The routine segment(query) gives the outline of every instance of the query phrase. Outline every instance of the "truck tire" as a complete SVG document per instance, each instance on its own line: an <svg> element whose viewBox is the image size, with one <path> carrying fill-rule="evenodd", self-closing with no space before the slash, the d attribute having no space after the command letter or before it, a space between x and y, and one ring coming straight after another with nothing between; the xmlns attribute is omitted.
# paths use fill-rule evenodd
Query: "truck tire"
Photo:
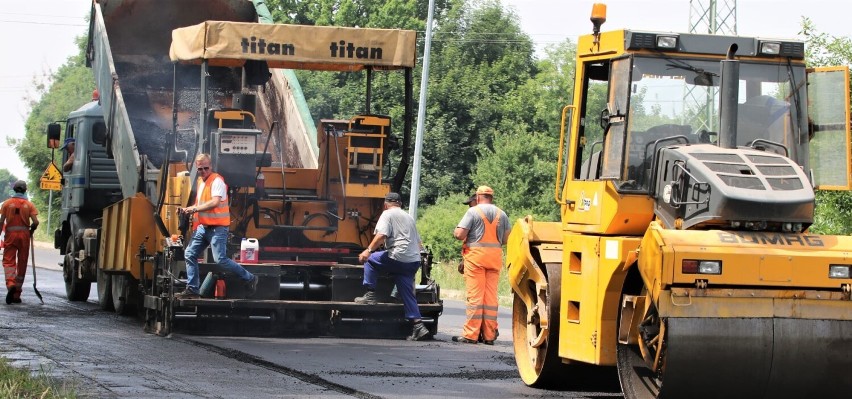
<svg viewBox="0 0 852 399"><path fill-rule="evenodd" d="M66 247L66 253L63 262L63 277L65 282L66 294L69 301L86 301L90 295L91 283L87 281L80 281L78 275L79 266L75 257L78 250L75 244L74 238L70 237L67 242Z"/></svg>
<svg viewBox="0 0 852 399"><path fill-rule="evenodd" d="M136 309L136 304L137 302L134 297L139 291L135 288L137 283L138 284L134 278L128 275L120 274L111 275L112 284L112 303L116 313L122 315L131 315Z"/></svg>
<svg viewBox="0 0 852 399"><path fill-rule="evenodd" d="M97 287L98 301L99 305L102 310L110 311L114 310L112 298L112 280L111 276L103 272L103 270L99 268L97 272Z"/></svg>

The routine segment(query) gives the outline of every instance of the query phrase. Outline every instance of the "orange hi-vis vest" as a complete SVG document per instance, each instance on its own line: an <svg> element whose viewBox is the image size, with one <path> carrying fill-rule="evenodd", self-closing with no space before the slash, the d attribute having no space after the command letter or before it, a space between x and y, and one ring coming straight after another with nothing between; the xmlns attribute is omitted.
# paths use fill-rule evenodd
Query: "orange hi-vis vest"
<svg viewBox="0 0 852 399"><path fill-rule="evenodd" d="M230 210L227 202L227 198L222 198L217 207L204 211L200 211L194 215L195 219L194 227L200 224L206 226L230 226ZM218 173L212 173L205 182L200 198L196 201L196 205L210 201L212 198L211 192L212 188L212 183L218 178L224 180Z"/></svg>
<svg viewBox="0 0 852 399"><path fill-rule="evenodd" d="M7 214L6 215L5 229L7 232L20 231L29 231L29 220L31 213L30 205L29 201L25 199L12 197L7 199L9 204L5 206Z"/></svg>
<svg viewBox="0 0 852 399"><path fill-rule="evenodd" d="M501 265L502 261L502 246L497 237L497 233L500 217L500 211L497 212L493 221L489 222L484 212L478 206L474 207L479 213L484 225L484 234L478 242L466 243L467 248L466 259L474 264L482 266L485 265Z"/></svg>

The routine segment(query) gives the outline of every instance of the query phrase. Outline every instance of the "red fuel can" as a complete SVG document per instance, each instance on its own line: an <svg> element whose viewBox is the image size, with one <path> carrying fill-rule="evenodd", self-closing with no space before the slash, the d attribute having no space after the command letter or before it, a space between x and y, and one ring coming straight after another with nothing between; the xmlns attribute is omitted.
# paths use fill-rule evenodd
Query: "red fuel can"
<svg viewBox="0 0 852 399"><path fill-rule="evenodd" d="M221 277L216 281L214 296L215 299L225 299L226 295L226 286L225 279Z"/></svg>

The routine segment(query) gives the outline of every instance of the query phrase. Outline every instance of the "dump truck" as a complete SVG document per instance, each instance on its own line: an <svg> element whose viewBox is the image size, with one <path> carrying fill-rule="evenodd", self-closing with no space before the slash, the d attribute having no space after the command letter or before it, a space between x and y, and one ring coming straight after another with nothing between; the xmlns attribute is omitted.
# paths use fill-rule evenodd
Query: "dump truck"
<svg viewBox="0 0 852 399"><path fill-rule="evenodd" d="M507 247L508 279L514 293L512 314L514 351L518 372L527 386L583 388L599 372L616 369L625 398L840 398L849 396L852 340L852 256L852 237L815 234L808 229L814 223L815 190L850 190L849 68L807 68L803 41L630 30L600 32L606 7L596 3L592 14L593 32L578 39L573 103L563 108L554 189L562 220L553 223L525 217L514 223Z"/></svg>
<svg viewBox="0 0 852 399"><path fill-rule="evenodd" d="M77 139L72 169L63 175L62 216L53 241L62 255L67 298L72 301L86 301L95 282L100 307L120 313L143 315L147 331L165 335L177 329L187 332L254 335L292 333L353 335L406 334L401 302L391 297L392 280L381 278L376 289L382 297L378 305L355 304L352 300L362 293L363 268L357 256L370 242L387 192L399 191L408 168L412 118L412 72L416 56L416 32L403 30L260 24L253 3L242 0L97 0L92 3L87 59L95 77L97 98L69 115L64 136ZM219 271L209 252L200 262L200 275L224 282L224 291L208 297L179 300L173 296L187 284L183 251L191 227L177 210L191 204L196 192L195 156L210 153L213 167L228 183L231 216L228 255L259 277L257 292L249 299L238 277ZM366 80L363 113L347 119L312 119L293 69L358 73ZM404 100L401 124L371 110L373 73L402 73L393 94ZM442 308L438 285L430 277L431 256L424 251L420 282L415 287L424 322L434 335ZM62 127L57 123L48 127L48 137L58 143ZM246 238L255 256L243 258Z"/></svg>

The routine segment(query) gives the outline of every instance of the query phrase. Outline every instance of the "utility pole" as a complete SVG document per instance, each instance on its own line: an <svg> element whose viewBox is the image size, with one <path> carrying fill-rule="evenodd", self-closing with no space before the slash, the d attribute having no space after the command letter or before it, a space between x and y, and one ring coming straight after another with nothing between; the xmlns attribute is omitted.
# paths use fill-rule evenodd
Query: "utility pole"
<svg viewBox="0 0 852 399"><path fill-rule="evenodd" d="M737 31L736 20L736 0L690 0L689 33L703 34L736 35ZM717 90L714 86L688 86L684 94L684 106L686 110L697 110L691 120L684 122L700 129L711 131L718 131L718 128L714 125L717 121L714 101Z"/></svg>
<svg viewBox="0 0 852 399"><path fill-rule="evenodd" d="M418 200L420 179L420 170L422 154L422 148L423 134L425 122L425 111L427 96L427 88L429 72L432 32L434 8L434 0L429 0L428 13L426 28L426 37L419 100L418 115L416 131L415 150L413 161L412 179L409 206L409 213L416 221L417 215Z"/></svg>

